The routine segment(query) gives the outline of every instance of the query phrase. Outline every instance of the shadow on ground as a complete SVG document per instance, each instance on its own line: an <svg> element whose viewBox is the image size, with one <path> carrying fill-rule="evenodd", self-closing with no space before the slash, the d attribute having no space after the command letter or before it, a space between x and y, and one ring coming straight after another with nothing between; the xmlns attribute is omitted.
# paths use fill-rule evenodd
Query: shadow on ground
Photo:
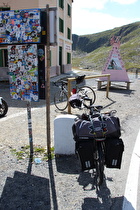
<svg viewBox="0 0 140 210"><path fill-rule="evenodd" d="M9 177L8 176L2 193L1 200L0 208L1 210L20 209L33 209L31 210L40 209L50 209L50 191L49 180L45 178L35 176L17 171L15 171L14 176L13 178Z"/></svg>

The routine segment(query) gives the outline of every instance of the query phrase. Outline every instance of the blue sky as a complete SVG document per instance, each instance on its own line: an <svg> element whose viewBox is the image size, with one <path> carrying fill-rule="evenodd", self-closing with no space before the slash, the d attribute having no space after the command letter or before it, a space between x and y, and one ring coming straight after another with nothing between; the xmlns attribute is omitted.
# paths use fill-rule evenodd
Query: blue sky
<svg viewBox="0 0 140 210"><path fill-rule="evenodd" d="M124 25L138 21L140 21L140 1L138 0L74 0L72 7L72 32L73 34L82 35L96 33L107 30Z"/></svg>

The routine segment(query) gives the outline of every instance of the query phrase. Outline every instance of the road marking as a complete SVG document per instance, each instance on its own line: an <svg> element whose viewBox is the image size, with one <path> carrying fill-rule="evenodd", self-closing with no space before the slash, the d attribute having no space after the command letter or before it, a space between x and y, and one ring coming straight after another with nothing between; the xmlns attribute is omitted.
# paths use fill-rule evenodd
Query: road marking
<svg viewBox="0 0 140 210"><path fill-rule="evenodd" d="M0 119L0 122L2 122L13 118L21 116L27 114L27 110L23 111L10 115L7 115L4 117ZM38 108L32 108L31 111L39 110L38 109Z"/></svg>
<svg viewBox="0 0 140 210"><path fill-rule="evenodd" d="M128 176L127 179L125 191L123 205L123 210L136 210L137 208L137 199L138 183L139 177L140 159L140 131L139 131L134 148L133 153L131 159L129 170Z"/></svg>

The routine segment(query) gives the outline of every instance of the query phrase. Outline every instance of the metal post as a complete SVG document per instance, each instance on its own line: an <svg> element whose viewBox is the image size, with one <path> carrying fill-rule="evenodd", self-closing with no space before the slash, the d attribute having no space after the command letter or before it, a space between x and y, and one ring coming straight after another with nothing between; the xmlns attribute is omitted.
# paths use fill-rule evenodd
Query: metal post
<svg viewBox="0 0 140 210"><path fill-rule="evenodd" d="M51 153L51 148L50 131L50 34L49 17L49 5L46 5L46 9L47 23L47 42L46 49L47 61L47 65L45 77L46 78L45 81L46 79L45 85L46 91L45 95L46 93L46 119L47 141L47 151L49 156Z"/></svg>
<svg viewBox="0 0 140 210"><path fill-rule="evenodd" d="M31 111L31 102L29 101L27 101L27 110L28 124L29 139L30 149L30 156L31 162L33 159L33 143L32 130L32 126Z"/></svg>

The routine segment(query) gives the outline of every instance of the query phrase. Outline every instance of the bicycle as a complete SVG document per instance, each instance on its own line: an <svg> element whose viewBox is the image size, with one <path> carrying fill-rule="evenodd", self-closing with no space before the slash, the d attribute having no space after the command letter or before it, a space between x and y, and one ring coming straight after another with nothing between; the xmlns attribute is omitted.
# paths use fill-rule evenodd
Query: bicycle
<svg viewBox="0 0 140 210"><path fill-rule="evenodd" d="M82 170L86 170L93 169L94 174L95 172L96 183L99 188L102 184L104 179L104 171L105 161L106 149L105 145L106 135L107 129L105 124L103 121L103 119L105 115L112 116L117 112L114 110L104 113L100 113L103 108L103 106L93 106L95 105L88 106L84 104L85 108L89 110L89 114L83 114L79 117L78 118L72 128L74 137L74 139L76 142L76 152L79 156L82 168Z"/></svg>
<svg viewBox="0 0 140 210"><path fill-rule="evenodd" d="M93 158L93 165L96 167L93 169L93 173L94 171L96 175L96 184L99 186L101 186L103 182L104 174L105 155L105 141L104 143L105 138L104 136L101 138L93 138L94 149ZM96 117L101 117L101 115L100 110L104 107L100 106L87 106L84 104L85 107L90 110L88 115L87 116L88 119L91 123L92 121L92 119Z"/></svg>
<svg viewBox="0 0 140 210"><path fill-rule="evenodd" d="M76 83L75 88L72 89L72 94L78 94L80 98L81 102L82 103L84 103L88 105L89 100L91 105L94 104L94 103L96 99L96 95L93 89L90 87L86 85L82 86L84 87L79 87L78 84L82 83L85 77L85 75L83 75L81 76L76 77ZM68 96L68 92L66 87L68 83L67 81L61 80L59 81L54 83L55 86L59 87L59 92L56 92L54 95L54 104L57 109L61 111L64 111L68 106L69 101ZM75 107L76 108L81 108L81 103L80 105Z"/></svg>
<svg viewBox="0 0 140 210"><path fill-rule="evenodd" d="M101 186L103 182L104 174L105 157L105 137L101 137L103 138L94 138L95 151L94 154L94 160L96 175L96 182L98 186ZM91 118L98 117L96 116L100 117L100 110L104 107L100 106L91 106L87 107L86 105L86 108L90 110L89 117L91 121L93 119Z"/></svg>

